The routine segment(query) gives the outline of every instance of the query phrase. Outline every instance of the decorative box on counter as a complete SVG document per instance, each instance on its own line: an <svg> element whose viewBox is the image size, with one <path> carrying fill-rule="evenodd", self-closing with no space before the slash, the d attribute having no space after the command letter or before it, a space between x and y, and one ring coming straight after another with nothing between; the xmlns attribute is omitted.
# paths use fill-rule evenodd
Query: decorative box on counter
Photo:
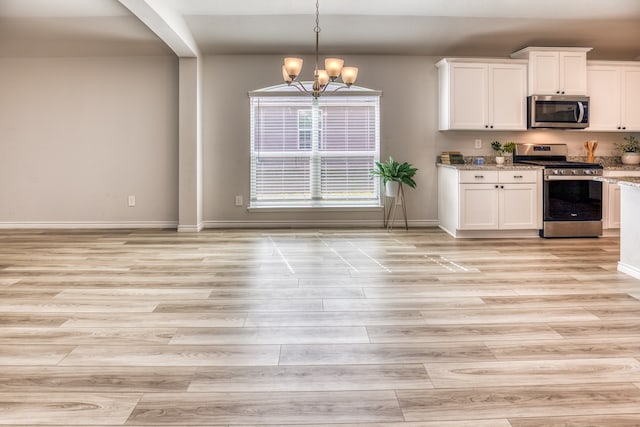
<svg viewBox="0 0 640 427"><path fill-rule="evenodd" d="M449 152L442 152L440 156L440 162L443 164L465 164L463 155L459 152L455 151L451 151Z"/></svg>

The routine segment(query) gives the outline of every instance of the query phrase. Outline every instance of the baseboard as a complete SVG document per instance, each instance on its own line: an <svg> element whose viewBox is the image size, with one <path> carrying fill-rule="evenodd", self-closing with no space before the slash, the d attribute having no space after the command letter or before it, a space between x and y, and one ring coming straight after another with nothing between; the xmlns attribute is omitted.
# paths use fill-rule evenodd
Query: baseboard
<svg viewBox="0 0 640 427"><path fill-rule="evenodd" d="M132 221L110 222L88 221L23 221L19 222L0 222L0 229L135 229L150 228L148 229L177 228L177 222L171 221L148 221L142 222Z"/></svg>
<svg viewBox="0 0 640 427"><path fill-rule="evenodd" d="M217 228L222 229L227 228L231 229L272 228L333 228L382 228L384 225L382 220L370 220L366 221L360 220L354 220L318 221L311 220L307 221L301 220L292 221L288 220L274 220L270 221L204 221L204 228ZM408 220L409 228L417 228L438 227L438 220ZM404 228L404 221L396 220L393 224L394 229Z"/></svg>
<svg viewBox="0 0 640 427"><path fill-rule="evenodd" d="M489 238L493 239L506 238L539 238L539 230L535 229L511 230L459 230L451 231L440 225L441 229L453 237L461 239L470 238Z"/></svg>
<svg viewBox="0 0 640 427"><path fill-rule="evenodd" d="M196 225L178 225L177 228L177 232L199 232L204 228L203 223L200 223Z"/></svg>
<svg viewBox="0 0 640 427"><path fill-rule="evenodd" d="M180 232L198 232L205 228L209 229L276 228L308 228L312 227L323 228L384 228L383 220L364 220L308 221L298 220L294 222L289 220L273 220L271 221L206 221L197 225L180 225L176 222L172 221L121 222L73 221L32 221L10 222L0 222L0 229L137 229L154 229L173 228ZM429 228L438 226L438 220L408 220L409 228ZM404 220L396 220L393 224L393 229L404 229Z"/></svg>
<svg viewBox="0 0 640 427"><path fill-rule="evenodd" d="M635 267L621 262L618 262L617 270L621 272L631 276L637 279L640 279L640 268Z"/></svg>

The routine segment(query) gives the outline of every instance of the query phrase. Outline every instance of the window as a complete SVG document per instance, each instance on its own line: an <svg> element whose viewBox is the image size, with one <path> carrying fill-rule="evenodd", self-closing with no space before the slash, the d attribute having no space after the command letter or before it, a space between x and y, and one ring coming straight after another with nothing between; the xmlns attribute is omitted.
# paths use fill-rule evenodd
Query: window
<svg viewBox="0 0 640 427"><path fill-rule="evenodd" d="M298 149L303 150L311 150L312 146L312 109L306 110L298 110Z"/></svg>
<svg viewBox="0 0 640 427"><path fill-rule="evenodd" d="M373 179L369 172L379 158L379 93L364 89L337 95L326 95L316 99L304 96L296 96L290 92L271 92L255 91L250 94L251 104L251 207L316 207L339 206L380 206L379 179Z"/></svg>

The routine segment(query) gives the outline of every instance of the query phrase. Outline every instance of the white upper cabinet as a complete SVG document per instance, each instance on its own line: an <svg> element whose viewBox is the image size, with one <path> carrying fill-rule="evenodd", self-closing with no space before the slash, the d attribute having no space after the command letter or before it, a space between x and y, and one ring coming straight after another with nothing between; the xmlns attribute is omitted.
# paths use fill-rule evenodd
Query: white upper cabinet
<svg viewBox="0 0 640 427"><path fill-rule="evenodd" d="M586 54L592 48L553 48L529 47L516 52L511 55L512 58L528 59L528 95L587 95L587 71Z"/></svg>
<svg viewBox="0 0 640 427"><path fill-rule="evenodd" d="M588 93L590 97L590 126L586 130L595 131L609 131L632 132L640 131L640 94L640 64L633 62L590 61L587 68L588 82Z"/></svg>
<svg viewBox="0 0 640 427"><path fill-rule="evenodd" d="M439 130L526 130L526 62L509 60L483 62L467 59L444 59L437 63L439 70Z"/></svg>

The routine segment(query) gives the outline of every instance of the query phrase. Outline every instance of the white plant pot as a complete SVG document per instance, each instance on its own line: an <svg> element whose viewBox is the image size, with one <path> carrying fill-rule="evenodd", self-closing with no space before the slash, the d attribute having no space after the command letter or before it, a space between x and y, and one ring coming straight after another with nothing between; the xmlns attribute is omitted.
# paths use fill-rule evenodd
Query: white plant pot
<svg viewBox="0 0 640 427"><path fill-rule="evenodd" d="M385 195L388 197L396 197L398 193L399 186L399 182L395 181L387 181L385 185Z"/></svg>
<svg viewBox="0 0 640 427"><path fill-rule="evenodd" d="M505 157L501 156L497 156L495 159L497 165L503 165L505 161Z"/></svg>
<svg viewBox="0 0 640 427"><path fill-rule="evenodd" d="M629 165L636 165L640 164L640 153L634 152L626 152L621 155L621 158L622 164Z"/></svg>

